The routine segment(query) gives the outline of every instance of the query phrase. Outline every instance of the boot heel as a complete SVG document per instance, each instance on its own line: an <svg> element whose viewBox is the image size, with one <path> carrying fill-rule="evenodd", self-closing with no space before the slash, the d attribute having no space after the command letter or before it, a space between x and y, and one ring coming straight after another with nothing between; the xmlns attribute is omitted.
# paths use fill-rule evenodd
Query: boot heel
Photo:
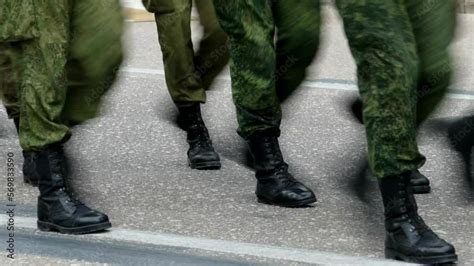
<svg viewBox="0 0 474 266"><path fill-rule="evenodd" d="M44 231L49 232L47 231L52 231L52 229L50 225L48 224L50 223L43 222L38 220L37 222L37 226L40 231Z"/></svg>
<svg viewBox="0 0 474 266"><path fill-rule="evenodd" d="M403 259L399 256L398 252L395 251L391 249L385 249L385 257L388 259L398 260L402 260Z"/></svg>

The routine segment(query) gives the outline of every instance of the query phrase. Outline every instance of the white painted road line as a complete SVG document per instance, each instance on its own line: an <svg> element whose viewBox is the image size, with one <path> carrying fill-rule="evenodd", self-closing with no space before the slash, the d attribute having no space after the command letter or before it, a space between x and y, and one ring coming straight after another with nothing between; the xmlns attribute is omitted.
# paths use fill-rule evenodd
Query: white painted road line
<svg viewBox="0 0 474 266"><path fill-rule="evenodd" d="M145 8L142 3L141 1L133 0L122 0L120 1L123 7L128 8L134 9L145 10Z"/></svg>
<svg viewBox="0 0 474 266"><path fill-rule="evenodd" d="M145 245L186 248L239 255L251 256L276 260L292 261L313 264L336 265L406 265L408 264L395 261L340 255L327 252L322 252L313 250L292 248L274 246L213 239L178 235L127 229L121 228L114 228L105 233L87 235L87 239L94 240L127 242ZM32 230L36 230L36 218L15 216L15 228L17 232L22 228ZM1 226L3 227L7 225L8 216L0 213Z"/></svg>
<svg viewBox="0 0 474 266"><path fill-rule="evenodd" d="M337 90L354 91L358 91L358 86L351 81L339 80L341 81L335 80L330 82L326 81L311 80L307 80L303 82L302 86L313 88ZM141 74L158 75L165 76L164 71L159 69L139 68L123 67L120 72L131 74ZM447 94L447 97L452 99L467 100L474 100L474 94L470 94L459 92L452 92ZM222 75L222 76L217 77L217 80L231 81L231 77Z"/></svg>

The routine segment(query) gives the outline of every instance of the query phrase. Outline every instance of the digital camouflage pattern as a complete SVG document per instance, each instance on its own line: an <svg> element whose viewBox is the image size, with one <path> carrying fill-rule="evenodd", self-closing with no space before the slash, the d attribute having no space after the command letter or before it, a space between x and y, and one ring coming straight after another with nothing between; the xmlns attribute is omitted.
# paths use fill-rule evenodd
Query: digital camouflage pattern
<svg viewBox="0 0 474 266"><path fill-rule="evenodd" d="M185 107L197 102L202 103L206 102L206 94L205 90L209 89L216 76L220 73L227 63L229 58L227 42L227 37L220 27L214 11L212 0L203 0L195 1L196 8L199 14L200 21L204 32L199 44L199 51L194 52L191 36L191 12L193 0L143 0L144 5L148 11L154 13L159 35L159 41L162 49L166 81L169 92L175 104L181 107Z"/></svg>
<svg viewBox="0 0 474 266"><path fill-rule="evenodd" d="M1 27L0 75L2 80L0 90L10 116L14 117L20 115L20 144L24 150L38 150L48 145L66 140L70 135L69 125L77 124L95 116L102 96L112 84L122 58L121 38L123 21L119 0L41 0L29 1L1 0L9 5L0 5L0 14L11 14ZM37 30L33 37L28 31L21 30L25 21L33 18L33 27ZM22 5L11 4L14 2L30 3Z"/></svg>
<svg viewBox="0 0 474 266"><path fill-rule="evenodd" d="M232 87L233 97L237 110L237 116L239 124L239 134L245 138L258 131L279 131L281 119L281 112L280 103L296 89L304 79L306 69L314 59L319 43L319 36L321 20L320 11L320 3L316 0L214 0L214 4L222 27L228 34L230 39ZM276 34L276 44L273 42Z"/></svg>
<svg viewBox="0 0 474 266"><path fill-rule="evenodd" d="M20 41L35 38L39 35L36 22L36 18L31 14L35 14L34 0L0 0L0 42L11 41Z"/></svg>
<svg viewBox="0 0 474 266"><path fill-rule="evenodd" d="M451 71L447 48L453 37L455 20L454 1L448 0L339 0L337 5L344 21L345 30L358 67L359 86L364 105L364 115L369 146L369 161L374 174L381 178L420 168L426 159L419 152L416 141L416 127L428 116L443 97L449 84ZM231 63L234 101L236 106L239 125L239 133L245 138L257 131L279 128L281 116L280 102L296 88L304 77L304 70L311 63L317 47L320 20L319 1L223 0L213 0L222 26L229 36L231 44ZM275 26L278 30L277 42L274 46Z"/></svg>
<svg viewBox="0 0 474 266"><path fill-rule="evenodd" d="M18 48L16 48L7 43L0 43L0 96L6 109L8 116L12 119L20 116L20 108L18 98L16 81L18 78L17 76L19 72L18 69L18 64L19 60L16 58L19 54Z"/></svg>
<svg viewBox="0 0 474 266"><path fill-rule="evenodd" d="M446 0L368 0L364 1L352 0L338 0L337 5L343 20L350 47L357 64L359 88L363 103L363 115L367 133L369 161L372 171L378 178L387 177L418 169L424 164L425 158L419 152L416 140L417 127L434 109L443 97L450 82L451 70L448 47L453 38L455 23L455 10L454 1Z"/></svg>

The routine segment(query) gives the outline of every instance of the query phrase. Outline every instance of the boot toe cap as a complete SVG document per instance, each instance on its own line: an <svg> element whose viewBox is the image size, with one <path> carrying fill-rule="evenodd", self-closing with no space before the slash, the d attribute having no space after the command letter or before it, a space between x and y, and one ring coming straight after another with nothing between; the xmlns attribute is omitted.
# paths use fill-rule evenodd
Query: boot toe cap
<svg viewBox="0 0 474 266"><path fill-rule="evenodd" d="M190 156L190 161L193 163L197 163L213 161L220 161L220 158L218 154L214 151L208 151L200 153L199 153L193 156Z"/></svg>
<svg viewBox="0 0 474 266"><path fill-rule="evenodd" d="M295 201L299 201L311 199L316 197L312 191L304 190L306 191L298 190L290 190L288 191L283 191L282 194L282 198L286 199L284 200Z"/></svg>
<svg viewBox="0 0 474 266"><path fill-rule="evenodd" d="M298 188L284 189L278 191L257 189L257 196L266 203L280 206L289 207L293 207L304 206L316 202L316 198L314 193L308 188L305 187L301 189Z"/></svg>
<svg viewBox="0 0 474 266"><path fill-rule="evenodd" d="M97 211L91 210L91 211L80 216L77 220L77 226L86 226L96 224L106 223L110 221L107 215Z"/></svg>
<svg viewBox="0 0 474 266"><path fill-rule="evenodd" d="M202 152L198 154L193 155L189 155L188 161L191 168L194 169L200 169L204 170L208 169L210 170L215 169L219 169L221 168L221 164L219 155L214 151L209 151L205 152Z"/></svg>

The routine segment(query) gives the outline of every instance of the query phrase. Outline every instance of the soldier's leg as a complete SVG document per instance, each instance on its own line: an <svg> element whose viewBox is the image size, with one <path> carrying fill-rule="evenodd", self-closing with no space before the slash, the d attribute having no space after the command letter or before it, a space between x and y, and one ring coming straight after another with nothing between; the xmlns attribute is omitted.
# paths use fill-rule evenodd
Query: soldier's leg
<svg viewBox="0 0 474 266"><path fill-rule="evenodd" d="M195 60L196 70L200 76L202 81L202 85L205 90L209 89L216 76L220 73L228 62L229 58L229 54L227 42L227 36L220 26L216 15L212 0L198 0L194 2L199 13L200 22L203 28L203 35L199 45L199 49L196 53Z"/></svg>
<svg viewBox="0 0 474 266"><path fill-rule="evenodd" d="M102 96L108 91L114 82L122 60L122 44L121 40L123 31L123 17L121 8L118 0L106 0L100 1L88 0L74 1L71 22L71 33L73 37L71 40L69 56L67 64L68 76L68 89L65 107L62 114L63 120L72 125L83 122L88 119L95 117L100 105Z"/></svg>
<svg viewBox="0 0 474 266"><path fill-rule="evenodd" d="M420 65L420 76L418 88L417 123L420 124L426 119L443 98L451 81L452 67L448 48L453 39L455 31L456 18L455 1L437 0L415 0L406 2L407 9L411 22L416 41L418 54Z"/></svg>
<svg viewBox="0 0 474 266"><path fill-rule="evenodd" d="M280 131L281 109L276 87L277 55L274 47L275 19L273 12L274 1L266 0L214 0L215 5L220 22L224 30L228 33L231 47L231 61L232 87L234 102L236 106L240 135L247 140L254 160L257 182L256 194L260 202L288 207L294 207L307 205L316 201L314 193L294 178L289 172L279 147L278 138Z"/></svg>
<svg viewBox="0 0 474 266"><path fill-rule="evenodd" d="M70 135L69 128L62 119L62 113L66 99L67 86L66 67L69 44L69 1L63 0L58 3L46 2L39 4L36 12L40 13L38 25L41 36L36 39L22 42L22 67L19 88L19 92L21 108L20 131L20 144L24 150L39 151L49 145L66 141Z"/></svg>
<svg viewBox="0 0 474 266"><path fill-rule="evenodd" d="M275 24L273 14L271 1L267 0L215 0L214 4L222 27L229 37L231 57L231 70L233 99L236 106L239 126L239 134L246 139L257 131L274 131L279 133L281 118L281 112L280 103L276 91L276 53L274 47Z"/></svg>
<svg viewBox="0 0 474 266"><path fill-rule="evenodd" d="M386 246L385 247L386 257L424 264L433 264L457 261L457 257L453 246L441 239L426 225L418 214L418 209L410 182L410 175L424 163L424 157L419 153L416 142L416 120L417 98L416 87L418 79L418 62L415 38L406 7L402 1L391 0L387 1L371 0L365 1L349 0L338 0L337 4L344 21L345 31L358 68L359 89L362 95L364 123L366 127L369 150L369 162L374 173L379 179L379 184L385 209Z"/></svg>
<svg viewBox="0 0 474 266"><path fill-rule="evenodd" d="M409 171L415 170L422 166L425 160L418 150L416 142L416 92L415 88L418 76L418 59L412 29L403 5L391 0L386 3L370 7L371 3L375 4L376 0L367 1L358 3L354 0L348 1L337 1L342 16L350 47L357 64L358 72L359 88L363 103L363 113L367 134L370 164L373 172L379 178L396 175ZM373 20L378 23L369 22Z"/></svg>
<svg viewBox="0 0 474 266"><path fill-rule="evenodd" d="M153 12L155 15L165 68L165 76L169 92L180 113L179 119L179 123L182 128L187 131L187 140L190 146L187 153L189 166L194 169L219 169L221 165L219 156L214 149L207 129L201 115L200 104L206 102L206 93L201 78L201 74L195 64L195 58L191 36L191 14L192 0L143 0L144 4L148 11Z"/></svg>
<svg viewBox="0 0 474 266"><path fill-rule="evenodd" d="M0 89L1 97L8 114L9 118L13 119L18 135L19 133L20 109L20 103L18 97L18 85L20 82L19 77L21 66L21 51L19 43L2 43L0 46L0 77L3 77L0 81ZM24 182L36 186L38 185L38 178L35 170L31 151L23 151L23 167L22 167Z"/></svg>
<svg viewBox="0 0 474 266"><path fill-rule="evenodd" d="M276 47L277 67L275 75L277 80L276 87L279 99L283 101L299 86L306 76L306 69L312 62L318 50L319 42L321 19L320 4L320 0L303 0L299 1L285 0L281 0L274 3L273 12L275 19L275 23L278 30Z"/></svg>
<svg viewBox="0 0 474 266"><path fill-rule="evenodd" d="M62 145L70 134L68 123L64 118L63 112L65 108L67 93L67 63L70 47L71 12L76 1L39 1L35 6L36 17L38 21L39 38L22 42L22 67L20 81L21 108L20 119L20 143L24 149L32 152L32 158L39 181L39 192L37 213L38 217L38 229L46 231L51 230L74 234L94 232L109 228L111 225L106 215L91 209L72 197L67 186L67 165ZM84 23L93 23L91 20ZM94 38L95 34L89 37Z"/></svg>
<svg viewBox="0 0 474 266"><path fill-rule="evenodd" d="M206 95L202 85L201 80L195 68L194 59L194 53L191 35L191 16L192 0L143 0L144 4L148 11L154 13L158 30L159 40L163 56L166 82L170 94L173 100L178 107L188 107L200 103L204 103L206 99Z"/></svg>
<svg viewBox="0 0 474 266"><path fill-rule="evenodd" d="M448 47L454 35L455 19L455 8L454 1L434 0L416 0L412 1L407 1L406 7L413 29L415 37L419 62L419 74L417 97L417 125L419 126L429 115L439 103L445 94L449 84L451 75L451 65ZM425 193L430 192L429 180L418 172L413 175L411 182L415 193ZM355 116L361 121L361 105L359 101L352 105Z"/></svg>

